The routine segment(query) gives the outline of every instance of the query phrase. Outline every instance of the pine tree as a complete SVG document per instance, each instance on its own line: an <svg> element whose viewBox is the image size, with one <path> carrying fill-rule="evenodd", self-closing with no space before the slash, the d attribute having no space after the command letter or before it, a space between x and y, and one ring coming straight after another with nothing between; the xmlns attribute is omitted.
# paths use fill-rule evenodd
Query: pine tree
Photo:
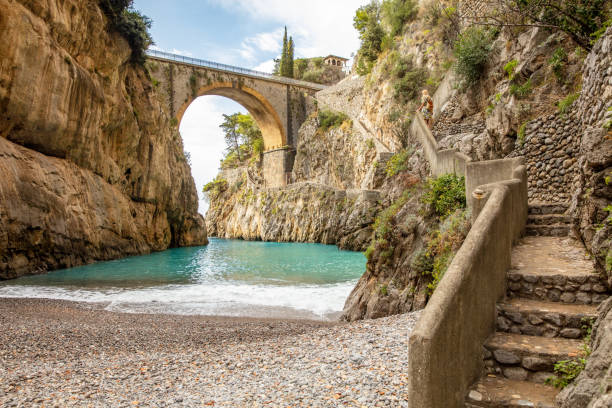
<svg viewBox="0 0 612 408"><path fill-rule="evenodd" d="M287 77L292 78L294 77L294 43L292 37L290 37L288 45L287 72Z"/></svg>
<svg viewBox="0 0 612 408"><path fill-rule="evenodd" d="M281 57L280 62L280 75L285 77L287 76L288 68L288 56L289 46L287 36L287 28L285 25L285 28L283 40L283 45Z"/></svg>
<svg viewBox="0 0 612 408"><path fill-rule="evenodd" d="M239 161L243 161L242 160L240 149L241 136L239 130L239 113L234 113L236 114L230 115L223 114L224 120L220 127L223 130L228 152L230 154L232 153L237 155Z"/></svg>

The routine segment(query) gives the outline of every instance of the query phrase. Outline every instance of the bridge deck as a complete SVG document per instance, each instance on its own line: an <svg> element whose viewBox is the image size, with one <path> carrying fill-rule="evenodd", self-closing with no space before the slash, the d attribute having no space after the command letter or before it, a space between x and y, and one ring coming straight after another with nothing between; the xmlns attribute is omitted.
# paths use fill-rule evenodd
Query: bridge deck
<svg viewBox="0 0 612 408"><path fill-rule="evenodd" d="M147 50L148 57L165 61L175 62L200 67L208 68L224 72L229 72L244 76L297 86L314 90L322 90L328 87L325 85L288 78L282 77L259 71L233 66L180 55L173 54L161 51L153 50Z"/></svg>

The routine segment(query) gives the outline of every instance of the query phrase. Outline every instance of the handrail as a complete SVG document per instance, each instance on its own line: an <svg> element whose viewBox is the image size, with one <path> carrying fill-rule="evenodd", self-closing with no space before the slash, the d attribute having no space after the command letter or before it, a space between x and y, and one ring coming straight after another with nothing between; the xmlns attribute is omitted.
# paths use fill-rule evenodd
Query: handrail
<svg viewBox="0 0 612 408"><path fill-rule="evenodd" d="M228 65L181 55L174 54L162 51L148 49L145 53L150 57L165 60L184 63L197 66L215 69L228 72L236 73L269 80L276 82L300 86L311 89L322 90L328 86L320 84L283 77L259 71Z"/></svg>

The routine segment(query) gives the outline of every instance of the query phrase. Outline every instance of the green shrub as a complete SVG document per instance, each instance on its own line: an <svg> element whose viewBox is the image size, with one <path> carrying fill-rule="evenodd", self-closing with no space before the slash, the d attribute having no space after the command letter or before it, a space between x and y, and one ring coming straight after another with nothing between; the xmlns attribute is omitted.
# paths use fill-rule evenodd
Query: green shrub
<svg viewBox="0 0 612 408"><path fill-rule="evenodd" d="M394 79L394 95L395 99L402 103L410 102L419 96L423 86L425 85L428 75L428 69L417 67L411 55L403 58L399 58L392 69L392 75Z"/></svg>
<svg viewBox="0 0 612 408"><path fill-rule="evenodd" d="M602 37L610 26L612 26L612 19L609 19L604 22L603 23L597 30L590 34L591 38L591 42L589 42L593 45Z"/></svg>
<svg viewBox="0 0 612 408"><path fill-rule="evenodd" d="M517 135L517 140L519 144L519 146L523 146L525 142L526 132L526 128L527 124L525 121L519 128Z"/></svg>
<svg viewBox="0 0 612 408"><path fill-rule="evenodd" d="M460 178L453 174L447 174L428 181L428 190L423 197L423 202L431 207L437 216L445 217L451 214L457 210L466 207L465 184L465 179L462 175Z"/></svg>
<svg viewBox="0 0 612 408"><path fill-rule="evenodd" d="M329 110L319 110L318 115L319 125L319 129L326 131L332 128L336 128L342 125L343 122L350 120L346 114Z"/></svg>
<svg viewBox="0 0 612 408"><path fill-rule="evenodd" d="M515 69L518 64L517 60L514 59L510 61L504 66L504 71L505 71L507 75L509 80L513 80L515 76Z"/></svg>
<svg viewBox="0 0 612 408"><path fill-rule="evenodd" d="M558 111L562 114L566 114L569 110L573 103L578 99L580 94L578 93L574 93L569 95L565 98L561 100L557 103Z"/></svg>
<svg viewBox="0 0 612 408"><path fill-rule="evenodd" d="M390 160L386 164L385 171L388 177L392 177L399 173L408 169L408 162L413 152L410 148L406 150L403 150L393 155Z"/></svg>
<svg viewBox="0 0 612 408"><path fill-rule="evenodd" d="M377 216L373 225L374 235L375 239L379 240L384 239L391 230L391 222L397 213L408 201L412 193L412 189L406 189L399 198Z"/></svg>
<svg viewBox="0 0 612 408"><path fill-rule="evenodd" d="M252 151L254 155L259 155L263 153L264 149L264 145L263 138L258 138L252 142Z"/></svg>
<svg viewBox="0 0 612 408"><path fill-rule="evenodd" d="M411 264L411 268L416 272L425 275L430 274L433 269L433 257L428 254L426 248L417 253L412 260Z"/></svg>
<svg viewBox="0 0 612 408"><path fill-rule="evenodd" d="M323 67L306 71L301 78L303 80L309 82L318 83L322 83L323 81L323 76L325 72L325 68Z"/></svg>
<svg viewBox="0 0 612 408"><path fill-rule="evenodd" d="M478 27L470 27L463 31L459 36L454 46L454 54L456 58L455 71L465 82L467 86L471 86L477 82L483 74L489 54L492 48L493 38L493 33L489 30Z"/></svg>
<svg viewBox="0 0 612 408"><path fill-rule="evenodd" d="M139 64L144 64L146 57L145 50L154 43L148 31L151 28L152 20L138 11L132 8L133 0L99 0L99 5L109 20L110 27L124 37L128 42L132 50L132 61Z"/></svg>
<svg viewBox="0 0 612 408"><path fill-rule="evenodd" d="M521 85L517 84L511 84L509 92L510 92L510 94L515 96L520 99L524 98L530 95L532 91L532 86L531 81L530 79L525 82L525 83Z"/></svg>
<svg viewBox="0 0 612 408"><path fill-rule="evenodd" d="M382 285L380 288L380 294L383 296L387 296L388 292L388 288L387 285Z"/></svg>
<svg viewBox="0 0 612 408"><path fill-rule="evenodd" d="M398 109L393 109L388 115L388 121L391 122L396 122L401 117L402 113L402 111Z"/></svg>
<svg viewBox="0 0 612 408"><path fill-rule="evenodd" d="M224 179L219 176L217 176L214 180L208 183L203 187L203 191L208 199L212 198L216 198L219 194L227 190L228 186L228 182Z"/></svg>
<svg viewBox="0 0 612 408"><path fill-rule="evenodd" d="M442 222L439 229L432 232L427 238L427 243L425 252L421 256L418 265L421 269L423 275L429 275L432 281L427 285L430 296L433 293L444 276L453 259L455 252L459 249L465 238L468 232L470 223L469 224L468 215L465 210L458 210L453 213Z"/></svg>
<svg viewBox="0 0 612 408"><path fill-rule="evenodd" d="M197 78L195 74L192 74L189 79L189 86L191 90L192 98L196 98L197 96Z"/></svg>
<svg viewBox="0 0 612 408"><path fill-rule="evenodd" d="M315 67L320 68L323 66L324 58L322 57L315 57L311 59L311 60Z"/></svg>
<svg viewBox="0 0 612 408"><path fill-rule="evenodd" d="M416 16L418 11L418 2L414 0L384 0L382 4L382 17L385 22L390 28L390 36L394 37L402 34L404 25L408 22L412 21Z"/></svg>
<svg viewBox="0 0 612 408"><path fill-rule="evenodd" d="M572 382L584 369L586 365L586 359L590 356L591 352L590 346L592 330L593 320L586 318L582 320L583 324L582 328L587 331L581 349L582 356L578 358L574 359L558 361L554 366L555 377L551 377L546 380L546 383L550 384L557 388L564 388Z"/></svg>
<svg viewBox="0 0 612 408"><path fill-rule="evenodd" d="M299 58L301 59L296 59L294 62L294 77L300 79L298 78L302 78L308 67L308 60L303 58Z"/></svg>
<svg viewBox="0 0 612 408"><path fill-rule="evenodd" d="M567 59L567 54L564 48L560 47L556 48L548 62L556 77L560 80L564 75L565 70L565 66Z"/></svg>
<svg viewBox="0 0 612 408"><path fill-rule="evenodd" d="M368 261L370 260L374 251L374 244L370 244L364 253L365 256Z"/></svg>
<svg viewBox="0 0 612 408"><path fill-rule="evenodd" d="M557 388L564 388L576 378L584 369L586 365L586 359L582 358L571 360L564 360L557 362L554 366L555 377L547 379L547 383Z"/></svg>

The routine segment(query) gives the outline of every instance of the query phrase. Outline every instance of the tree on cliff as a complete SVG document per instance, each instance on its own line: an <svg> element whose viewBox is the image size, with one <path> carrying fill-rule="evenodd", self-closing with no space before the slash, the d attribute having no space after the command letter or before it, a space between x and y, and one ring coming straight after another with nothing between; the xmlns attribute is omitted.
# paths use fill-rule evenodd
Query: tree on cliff
<svg viewBox="0 0 612 408"><path fill-rule="evenodd" d="M109 20L109 27L123 36L128 42L132 50L132 61L136 63L143 64L145 60L148 47L154 43L148 31L151 28L152 20L133 8L133 0L99 0L99 5Z"/></svg>
<svg viewBox="0 0 612 408"><path fill-rule="evenodd" d="M366 6L359 7L353 20L353 24L359 33L361 44L357 57L357 72L361 75L369 73L376 60L381 51L382 41L384 36L384 32L380 23L380 6L378 2L374 0Z"/></svg>
<svg viewBox="0 0 612 408"><path fill-rule="evenodd" d="M372 0L370 3L361 7L357 10L353 20L353 25L358 32L361 41L361 45L356 57L357 71L360 75L364 75L370 72L380 53L384 50L392 46L395 37L403 34L406 24L415 19L419 9L417 0L384 0L381 2L377 0Z"/></svg>
<svg viewBox="0 0 612 408"><path fill-rule="evenodd" d="M233 153L237 155L239 161L243 161L240 152L240 134L238 130L239 125L238 120L239 113L235 113L237 114L229 115L223 114L224 120L220 127L223 131L225 140L227 145L227 149L228 155Z"/></svg>
<svg viewBox="0 0 612 408"><path fill-rule="evenodd" d="M224 120L220 127L223 131L227 147L225 156L222 162L222 167L233 167L240 164L251 157L258 157L263 150L263 139L262 134L252 116L248 114L235 113L231 115L223 115Z"/></svg>

